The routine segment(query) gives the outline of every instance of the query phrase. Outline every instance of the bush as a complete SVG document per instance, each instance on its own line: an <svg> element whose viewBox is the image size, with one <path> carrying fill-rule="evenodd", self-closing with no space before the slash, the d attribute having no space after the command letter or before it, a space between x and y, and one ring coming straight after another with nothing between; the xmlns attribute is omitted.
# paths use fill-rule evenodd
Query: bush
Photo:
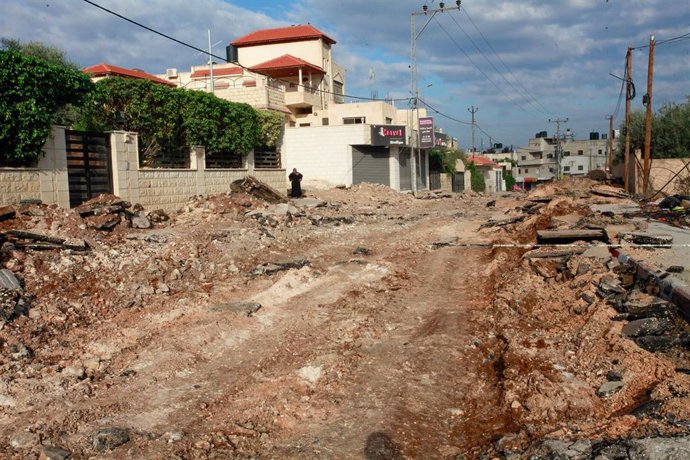
<svg viewBox="0 0 690 460"><path fill-rule="evenodd" d="M454 174L456 170L456 161L459 159L466 161L466 155L462 150L456 149L452 149L432 148L429 152L430 160L434 160L441 164L441 171L448 174Z"/></svg>
<svg viewBox="0 0 690 460"><path fill-rule="evenodd" d="M504 170L504 172L503 176L505 181L506 189L506 190L511 191L512 191L514 186L515 186L516 182L515 178L513 177L511 172L507 170Z"/></svg>
<svg viewBox="0 0 690 460"><path fill-rule="evenodd" d="M23 55L14 51L0 51L0 164L16 166L29 164L39 158L57 116L57 112L68 104L79 104L93 89L93 85L88 77L80 71L69 67L49 63L39 58Z"/></svg>
<svg viewBox="0 0 690 460"><path fill-rule="evenodd" d="M485 192L486 188L485 180L483 174L478 170L476 166L473 162L469 162L467 168L471 174L471 190L477 192Z"/></svg>

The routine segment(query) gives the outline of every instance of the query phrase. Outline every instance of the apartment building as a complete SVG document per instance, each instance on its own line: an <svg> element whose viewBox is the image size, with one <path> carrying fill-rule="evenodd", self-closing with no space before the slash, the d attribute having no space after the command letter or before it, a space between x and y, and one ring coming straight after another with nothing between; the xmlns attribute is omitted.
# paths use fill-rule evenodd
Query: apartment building
<svg viewBox="0 0 690 460"><path fill-rule="evenodd" d="M556 137L548 137L546 132L537 133L535 138L530 139L527 147L519 148L516 153L517 161L517 169L514 175L520 185L548 181L558 177L558 162L556 157L557 141ZM598 132L591 132L589 140L576 140L569 135L561 140L561 173L562 177L585 175L593 169L605 169L608 159L608 144L607 135L600 136Z"/></svg>

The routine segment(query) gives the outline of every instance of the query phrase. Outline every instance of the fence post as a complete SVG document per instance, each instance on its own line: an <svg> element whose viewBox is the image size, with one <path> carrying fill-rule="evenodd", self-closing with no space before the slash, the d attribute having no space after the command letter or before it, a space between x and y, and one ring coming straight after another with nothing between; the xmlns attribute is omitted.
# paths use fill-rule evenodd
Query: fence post
<svg viewBox="0 0 690 460"><path fill-rule="evenodd" d="M55 203L64 208L70 208L69 191L69 186L67 166L67 156L65 138L65 127L59 126L54 126L43 148L44 154L39 160L38 165L40 181L40 199L46 203Z"/></svg>
<svg viewBox="0 0 690 460"><path fill-rule="evenodd" d="M111 157L113 189L113 194L123 199L132 203L140 203L140 197L139 165L138 150L138 137L137 133L121 131L113 131L109 133L111 137Z"/></svg>
<svg viewBox="0 0 690 460"><path fill-rule="evenodd" d="M191 147L190 152L190 169L196 171L196 194L204 196L207 194L205 166L205 146L196 145Z"/></svg>

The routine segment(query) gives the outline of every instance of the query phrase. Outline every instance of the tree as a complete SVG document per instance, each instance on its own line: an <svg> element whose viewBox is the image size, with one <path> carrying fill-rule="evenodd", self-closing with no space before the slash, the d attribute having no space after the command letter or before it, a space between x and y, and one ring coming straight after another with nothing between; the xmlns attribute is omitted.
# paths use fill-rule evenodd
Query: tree
<svg viewBox="0 0 690 460"><path fill-rule="evenodd" d="M37 159L42 153L42 148L57 118L57 113L68 104L79 104L93 90L93 85L88 77L80 71L61 65L52 64L42 59L21 54L14 51L0 51L0 164L17 166L29 164Z"/></svg>
<svg viewBox="0 0 690 460"><path fill-rule="evenodd" d="M260 146L270 150L276 149L284 133L285 121L284 115L282 113L270 110L257 110L261 125L261 135Z"/></svg>
<svg viewBox="0 0 690 460"><path fill-rule="evenodd" d="M24 42L11 38L0 38L0 50L9 51L13 51L20 54L41 59L51 64L69 67L75 70L79 70L79 66L68 59L66 53L58 48L36 41Z"/></svg>
<svg viewBox="0 0 690 460"><path fill-rule="evenodd" d="M511 171L504 168L503 177L505 181L506 189L506 190L511 191L512 191L514 186L515 186L516 182L515 178L512 176L512 172Z"/></svg>
<svg viewBox="0 0 690 460"><path fill-rule="evenodd" d="M438 161L441 165L442 172L449 174L454 174L456 170L456 163L458 159L465 161L466 157L465 153L461 150L457 149L433 148L429 152L430 160Z"/></svg>

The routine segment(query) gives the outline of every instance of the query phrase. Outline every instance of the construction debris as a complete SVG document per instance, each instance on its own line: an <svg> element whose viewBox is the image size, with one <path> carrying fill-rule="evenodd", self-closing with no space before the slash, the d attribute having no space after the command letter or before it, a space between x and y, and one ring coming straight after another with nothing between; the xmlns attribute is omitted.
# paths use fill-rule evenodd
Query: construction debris
<svg viewBox="0 0 690 460"><path fill-rule="evenodd" d="M245 193L263 200L269 203L286 203L288 200L284 193L282 194L271 187L252 176L246 176L245 178L234 181L230 185L230 190L235 193Z"/></svg>

